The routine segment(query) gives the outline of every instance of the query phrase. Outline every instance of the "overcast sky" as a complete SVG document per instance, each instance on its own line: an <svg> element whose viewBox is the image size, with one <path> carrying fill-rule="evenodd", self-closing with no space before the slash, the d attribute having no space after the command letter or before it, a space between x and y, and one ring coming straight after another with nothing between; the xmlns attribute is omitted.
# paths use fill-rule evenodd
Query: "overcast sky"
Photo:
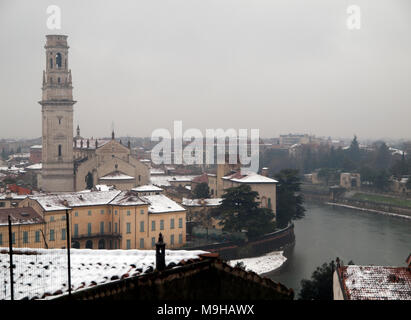
<svg viewBox="0 0 411 320"><path fill-rule="evenodd" d="M155 128L172 128L173 120L183 120L183 129L197 128L203 131L207 128L259 128L261 137L272 137L292 132L314 134L318 136L351 137L356 134L361 138L411 138L411 0L403 0L148 0L106 1L98 0L42 1L0 0L0 138L41 136L41 106L37 103L41 98L42 72L45 67L45 34L64 34L69 36L69 65L72 71L75 105L74 127L80 124L82 137L109 136L113 121L117 136L150 136ZM62 9L62 30L48 30L46 8L54 3ZM361 7L361 30L347 30L347 7L353 3Z"/></svg>

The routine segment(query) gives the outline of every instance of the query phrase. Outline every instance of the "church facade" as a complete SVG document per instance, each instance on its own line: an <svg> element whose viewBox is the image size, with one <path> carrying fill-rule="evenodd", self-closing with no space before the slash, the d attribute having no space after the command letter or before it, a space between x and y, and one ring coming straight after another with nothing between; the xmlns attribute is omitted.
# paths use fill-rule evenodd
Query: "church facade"
<svg viewBox="0 0 411 320"><path fill-rule="evenodd" d="M149 168L133 156L129 145L127 146L116 140L113 131L111 140L87 139L82 138L77 127L77 136L73 138L73 105L77 102L73 100L71 71L68 67L68 51L67 36L61 35L46 35L46 69L43 73L42 101L38 102L42 105L42 170L38 185L39 189L46 192L69 192L90 189L99 184L105 184L112 185L121 190L127 190L140 185L149 184Z"/></svg>

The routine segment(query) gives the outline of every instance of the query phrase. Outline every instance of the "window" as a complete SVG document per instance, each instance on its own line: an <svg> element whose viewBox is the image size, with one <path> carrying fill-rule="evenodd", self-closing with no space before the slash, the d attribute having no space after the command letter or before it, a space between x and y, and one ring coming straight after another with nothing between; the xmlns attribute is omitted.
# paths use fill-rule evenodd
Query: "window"
<svg viewBox="0 0 411 320"><path fill-rule="evenodd" d="M50 229L50 230L49 238L50 236L49 240L51 241L54 241L55 239L54 229Z"/></svg>
<svg viewBox="0 0 411 320"><path fill-rule="evenodd" d="M0 245L4 244L3 243L2 238L2 233L0 233Z"/></svg>
<svg viewBox="0 0 411 320"><path fill-rule="evenodd" d="M93 215L92 214L91 210L89 210L88 213L89 216Z"/></svg>
<svg viewBox="0 0 411 320"><path fill-rule="evenodd" d="M130 216L130 210L127 210L127 216Z"/></svg>
<svg viewBox="0 0 411 320"><path fill-rule="evenodd" d="M109 222L108 227L108 232L111 233L112 231L112 224L113 223Z"/></svg>
<svg viewBox="0 0 411 320"><path fill-rule="evenodd" d="M160 230L164 230L164 220L160 220Z"/></svg>
<svg viewBox="0 0 411 320"><path fill-rule="evenodd" d="M58 84L60 84L60 77L58 77ZM61 119L59 119L59 124L61 124Z"/></svg>
<svg viewBox="0 0 411 320"><path fill-rule="evenodd" d="M142 214L144 214L144 209L141 209L140 212Z"/></svg>
<svg viewBox="0 0 411 320"><path fill-rule="evenodd" d="M117 233L118 229L117 227L117 223L115 223L115 231L113 232Z"/></svg>
<svg viewBox="0 0 411 320"><path fill-rule="evenodd" d="M151 230L154 231L156 230L156 225L155 221L152 221L152 226Z"/></svg>
<svg viewBox="0 0 411 320"><path fill-rule="evenodd" d="M0 202L0 207L5 207L5 202Z"/></svg>
<svg viewBox="0 0 411 320"><path fill-rule="evenodd" d="M88 231L88 235L91 235L92 228L92 224L90 223L88 223L87 227Z"/></svg>
<svg viewBox="0 0 411 320"><path fill-rule="evenodd" d="M66 220L66 216L64 214L61 218L62 221L65 221Z"/></svg>
<svg viewBox="0 0 411 320"><path fill-rule="evenodd" d="M63 228L61 230L62 235L61 233L61 240L66 240L66 230L67 229Z"/></svg>
<svg viewBox="0 0 411 320"><path fill-rule="evenodd" d="M50 220L48 221L53 222L54 220L54 216L50 216Z"/></svg>
<svg viewBox="0 0 411 320"><path fill-rule="evenodd" d="M171 219L170 222L170 229L174 229L174 219Z"/></svg>
<svg viewBox="0 0 411 320"><path fill-rule="evenodd" d="M58 156L61 157L62 155L62 146L60 145L58 145Z"/></svg>
<svg viewBox="0 0 411 320"><path fill-rule="evenodd" d="M131 223L127 223L126 226L126 233L131 233Z"/></svg>
<svg viewBox="0 0 411 320"><path fill-rule="evenodd" d="M117 215L117 210L115 210L115 215Z"/></svg>
<svg viewBox="0 0 411 320"><path fill-rule="evenodd" d="M140 249L144 249L144 238L140 238Z"/></svg>
<svg viewBox="0 0 411 320"><path fill-rule="evenodd" d="M76 210L75 215L77 218L78 216L78 212Z"/></svg>
<svg viewBox="0 0 411 320"><path fill-rule="evenodd" d="M268 208L271 209L272 209L271 198L268 198Z"/></svg>
<svg viewBox="0 0 411 320"><path fill-rule="evenodd" d="M50 69L54 68L53 67L53 60L51 57L49 61L50 63Z"/></svg>
<svg viewBox="0 0 411 320"><path fill-rule="evenodd" d="M12 235L12 244L15 244L15 232L13 232Z"/></svg>
<svg viewBox="0 0 411 320"><path fill-rule="evenodd" d="M78 224L74 224L74 236L77 237L78 237Z"/></svg>
<svg viewBox="0 0 411 320"><path fill-rule="evenodd" d="M183 235L181 234L179 234L179 241L178 239L180 245L181 244L183 243Z"/></svg>
<svg viewBox="0 0 411 320"><path fill-rule="evenodd" d="M174 245L174 235L171 235L170 238L170 244L173 245Z"/></svg>
<svg viewBox="0 0 411 320"><path fill-rule="evenodd" d="M36 231L35 234L35 241L36 243L40 242L40 231Z"/></svg>
<svg viewBox="0 0 411 320"><path fill-rule="evenodd" d="M151 243L152 247L155 247L155 237L152 237L151 239Z"/></svg>
<svg viewBox="0 0 411 320"><path fill-rule="evenodd" d="M144 232L144 221L141 221L140 224L140 232Z"/></svg>
<svg viewBox="0 0 411 320"><path fill-rule="evenodd" d="M129 249L131 248L131 240L127 240L126 244L126 248Z"/></svg>
<svg viewBox="0 0 411 320"><path fill-rule="evenodd" d="M25 231L23 233L23 243L28 243L28 233L29 232Z"/></svg>
<svg viewBox="0 0 411 320"><path fill-rule="evenodd" d="M57 53L56 56L56 66L59 68L61 68L62 64L62 57L60 53Z"/></svg>
<svg viewBox="0 0 411 320"><path fill-rule="evenodd" d="M179 228L183 228L183 219L181 218L179 218Z"/></svg>
<svg viewBox="0 0 411 320"><path fill-rule="evenodd" d="M103 234L104 234L104 222L100 222L100 233Z"/></svg>
<svg viewBox="0 0 411 320"><path fill-rule="evenodd" d="M101 214L104 214L104 209L102 209L101 212Z"/></svg>

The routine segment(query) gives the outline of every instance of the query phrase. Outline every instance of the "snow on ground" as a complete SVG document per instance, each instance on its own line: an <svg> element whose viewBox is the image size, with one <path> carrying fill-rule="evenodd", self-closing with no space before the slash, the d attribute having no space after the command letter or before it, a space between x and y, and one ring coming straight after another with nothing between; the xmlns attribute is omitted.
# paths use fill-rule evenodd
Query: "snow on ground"
<svg viewBox="0 0 411 320"><path fill-rule="evenodd" d="M252 271L260 275L280 268L287 259L283 254L283 251L275 251L259 257L247 258L229 261L228 264L233 267L239 262L243 262L247 271Z"/></svg>
<svg viewBox="0 0 411 320"><path fill-rule="evenodd" d="M155 250L103 250L81 249L71 249L71 282L73 291L95 285L111 282L126 277L136 276L152 271L155 267ZM13 254L13 263L16 267L14 274L15 288L15 299L32 298L42 298L45 293L52 295L68 292L67 279L67 249L16 249L20 253L27 252L27 254ZM6 248L0 248L0 300L10 299L9 275L9 256ZM166 265L173 263L177 264L183 260L196 259L201 254L205 251L166 250Z"/></svg>

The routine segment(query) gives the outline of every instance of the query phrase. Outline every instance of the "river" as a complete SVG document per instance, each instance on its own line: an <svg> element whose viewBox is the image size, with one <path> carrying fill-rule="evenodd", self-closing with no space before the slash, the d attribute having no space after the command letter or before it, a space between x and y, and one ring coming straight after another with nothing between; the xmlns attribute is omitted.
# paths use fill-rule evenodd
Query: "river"
<svg viewBox="0 0 411 320"><path fill-rule="evenodd" d="M379 265L406 266L405 261L411 251L411 220L407 220L393 217L349 209L315 204L306 204L306 215L303 219L295 221L295 233L296 241L295 245L290 251L285 253L287 260L280 270L264 274L273 280L295 290L297 299L300 288L300 280L309 279L315 268L338 257L347 263L351 260L360 265Z"/></svg>

